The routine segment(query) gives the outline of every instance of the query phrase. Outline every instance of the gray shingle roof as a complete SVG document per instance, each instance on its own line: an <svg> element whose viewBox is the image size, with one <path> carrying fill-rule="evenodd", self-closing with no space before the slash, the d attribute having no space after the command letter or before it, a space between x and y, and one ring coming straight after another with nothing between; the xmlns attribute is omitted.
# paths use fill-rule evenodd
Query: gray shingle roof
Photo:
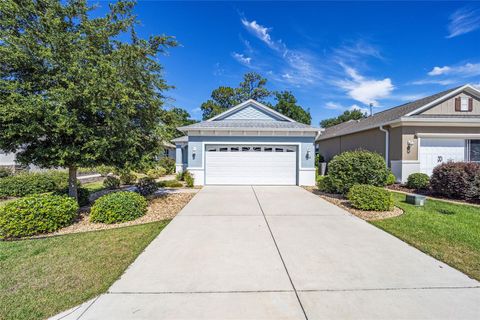
<svg viewBox="0 0 480 320"><path fill-rule="evenodd" d="M189 130L214 129L255 129L264 130L269 129L276 130L281 129L292 130L300 130L317 131L320 129L312 127L308 125L296 122L282 121L272 121L250 120L221 120L217 121L205 121L197 123L187 126L178 128L183 131Z"/></svg>
<svg viewBox="0 0 480 320"><path fill-rule="evenodd" d="M179 137L171 140L172 143L181 143L188 142L188 136L181 136L183 137Z"/></svg>
<svg viewBox="0 0 480 320"><path fill-rule="evenodd" d="M396 120L417 109L444 96L461 87L457 87L411 102L377 113L372 116L362 119L354 121L351 121L327 128L322 133L317 140L323 140L356 132L365 130L388 123L388 122Z"/></svg>

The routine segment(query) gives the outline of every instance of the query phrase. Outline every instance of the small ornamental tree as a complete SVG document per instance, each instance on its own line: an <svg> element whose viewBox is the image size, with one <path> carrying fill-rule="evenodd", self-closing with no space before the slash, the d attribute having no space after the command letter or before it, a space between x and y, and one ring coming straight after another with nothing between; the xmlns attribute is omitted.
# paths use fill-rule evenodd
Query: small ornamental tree
<svg viewBox="0 0 480 320"><path fill-rule="evenodd" d="M77 198L76 176L78 167L90 167L98 165L109 165L121 168L140 161L144 157L153 157L160 152L162 139L158 134L163 99L162 92L168 88L161 74L162 67L157 60L157 55L169 47L176 46L175 40L168 36L153 36L146 40L138 38L134 29L138 22L133 14L134 2L122 0L110 5L106 16L93 18L86 0L2 0L0 14L0 148L8 152L17 152L18 161L25 164L33 164L43 167L66 167L69 171L69 195Z"/></svg>

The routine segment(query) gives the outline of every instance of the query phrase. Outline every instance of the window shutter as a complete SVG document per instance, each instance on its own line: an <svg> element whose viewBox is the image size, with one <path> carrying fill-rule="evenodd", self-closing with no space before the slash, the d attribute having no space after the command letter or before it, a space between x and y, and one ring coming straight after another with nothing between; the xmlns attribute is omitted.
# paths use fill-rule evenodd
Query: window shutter
<svg viewBox="0 0 480 320"><path fill-rule="evenodd" d="M455 98L455 111L461 111L461 99L462 98L459 97Z"/></svg>
<svg viewBox="0 0 480 320"><path fill-rule="evenodd" d="M471 112L473 111L473 98L470 97L468 103L468 111Z"/></svg>

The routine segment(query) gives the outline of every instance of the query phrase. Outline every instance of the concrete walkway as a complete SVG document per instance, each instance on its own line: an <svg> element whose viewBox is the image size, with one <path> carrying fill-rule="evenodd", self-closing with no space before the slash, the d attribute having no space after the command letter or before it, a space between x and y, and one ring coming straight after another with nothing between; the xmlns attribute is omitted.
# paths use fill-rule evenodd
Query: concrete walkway
<svg viewBox="0 0 480 320"><path fill-rule="evenodd" d="M298 187L232 187L204 187L182 211L146 249L107 293L67 315L65 319L328 319L480 319L480 283L409 246L403 242L312 194Z"/></svg>

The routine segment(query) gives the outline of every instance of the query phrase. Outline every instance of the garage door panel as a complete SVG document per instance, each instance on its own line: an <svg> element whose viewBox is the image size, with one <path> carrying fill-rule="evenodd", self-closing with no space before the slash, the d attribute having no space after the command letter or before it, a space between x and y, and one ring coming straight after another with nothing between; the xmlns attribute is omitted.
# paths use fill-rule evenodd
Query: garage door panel
<svg viewBox="0 0 480 320"><path fill-rule="evenodd" d="M452 139L430 138L425 138L420 141L419 161L420 159L420 171L429 175L431 175L434 168L439 164L451 161L457 162L465 160L465 139Z"/></svg>
<svg viewBox="0 0 480 320"><path fill-rule="evenodd" d="M280 146L268 146L256 147L259 151L252 151L254 146L249 146L248 151L236 151L240 148L235 147L235 151L230 151L232 146L224 146L215 148L207 146L205 163L206 169L206 184L270 185L296 185L297 161L297 152L282 152L287 149ZM287 150L293 150L295 147L290 146ZM207 151L210 149L215 149L215 151ZM277 150L280 152L270 151L272 150Z"/></svg>

